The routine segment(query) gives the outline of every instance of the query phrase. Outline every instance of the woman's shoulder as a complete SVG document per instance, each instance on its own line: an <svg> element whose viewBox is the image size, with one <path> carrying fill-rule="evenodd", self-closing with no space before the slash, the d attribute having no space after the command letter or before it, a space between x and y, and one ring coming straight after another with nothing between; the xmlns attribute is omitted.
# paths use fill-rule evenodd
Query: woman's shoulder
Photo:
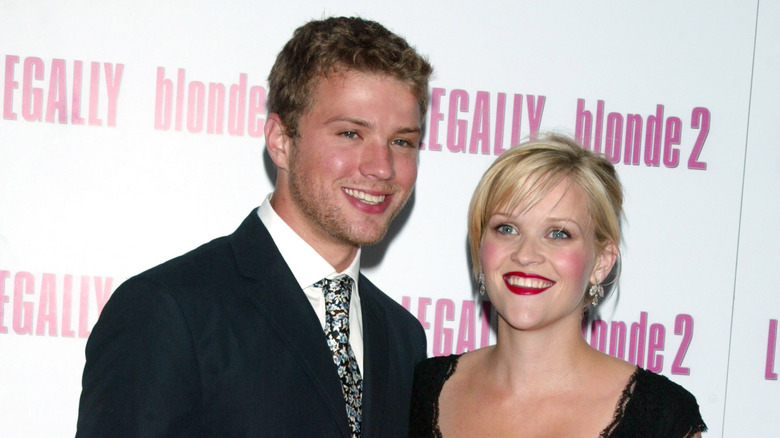
<svg viewBox="0 0 780 438"><path fill-rule="evenodd" d="M419 363L415 368L413 388L413 397L417 403L425 405L437 405L439 396L444 385L455 371L460 355L449 355L429 358Z"/></svg>
<svg viewBox="0 0 780 438"><path fill-rule="evenodd" d="M442 435L438 431L438 399L444 384L454 371L461 355L450 355L429 358L420 362L415 369L410 416L410 437L436 437Z"/></svg>
<svg viewBox="0 0 780 438"><path fill-rule="evenodd" d="M694 408L698 411L698 405L695 396L682 386L672 381L664 375L654 373L642 368L638 368L634 378L636 385L634 392L635 397L641 396L650 400L658 402L668 406L670 404L674 406Z"/></svg>
<svg viewBox="0 0 780 438"><path fill-rule="evenodd" d="M441 356L433 357L423 360L416 366L415 373L416 377L445 377L445 381L454 371L461 356L453 354L448 356Z"/></svg>
<svg viewBox="0 0 780 438"><path fill-rule="evenodd" d="M625 413L620 425L629 430L657 430L663 436L689 436L694 433L706 431L706 425L703 420L695 396L683 387L664 376L638 367L626 390L627 400L622 401L625 405Z"/></svg>

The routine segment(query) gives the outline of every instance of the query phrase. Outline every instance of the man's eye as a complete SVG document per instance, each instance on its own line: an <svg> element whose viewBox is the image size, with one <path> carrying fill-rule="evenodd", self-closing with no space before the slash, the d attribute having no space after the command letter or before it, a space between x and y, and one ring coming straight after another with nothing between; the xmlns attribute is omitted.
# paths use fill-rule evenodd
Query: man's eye
<svg viewBox="0 0 780 438"><path fill-rule="evenodd" d="M347 138L355 138L357 137L357 133L353 131L346 131L339 134Z"/></svg>
<svg viewBox="0 0 780 438"><path fill-rule="evenodd" d="M409 141L405 139L397 139L392 142L392 143L399 146L403 147L418 148L418 145Z"/></svg>

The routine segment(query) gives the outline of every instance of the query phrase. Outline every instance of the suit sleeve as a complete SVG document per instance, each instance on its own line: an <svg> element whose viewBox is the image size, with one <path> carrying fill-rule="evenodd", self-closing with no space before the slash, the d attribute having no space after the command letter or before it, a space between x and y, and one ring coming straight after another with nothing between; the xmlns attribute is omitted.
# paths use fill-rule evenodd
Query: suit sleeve
<svg viewBox="0 0 780 438"><path fill-rule="evenodd" d="M424 330L420 322L416 318L412 317L408 320L407 331L412 348L411 353L412 354L414 366L421 362L427 358L427 338Z"/></svg>
<svg viewBox="0 0 780 438"><path fill-rule="evenodd" d="M187 319L173 296L161 285L135 277L129 280L116 291L105 307L88 340L79 411L77 437L198 437L198 409L200 404L199 373L192 338Z"/></svg>

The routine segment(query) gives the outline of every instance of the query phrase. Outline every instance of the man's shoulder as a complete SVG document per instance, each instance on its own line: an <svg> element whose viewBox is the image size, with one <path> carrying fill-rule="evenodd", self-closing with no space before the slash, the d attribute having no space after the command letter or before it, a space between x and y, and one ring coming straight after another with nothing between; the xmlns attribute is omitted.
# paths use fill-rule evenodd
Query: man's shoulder
<svg viewBox="0 0 780 438"><path fill-rule="evenodd" d="M227 235L213 240L187 252L146 270L130 279L167 283L172 280L178 282L192 280L209 275L214 270L225 265L232 258L230 246Z"/></svg>
<svg viewBox="0 0 780 438"><path fill-rule="evenodd" d="M216 280L223 281L225 276L238 269L238 259L242 257L258 258L263 256L268 249L262 240L256 240L264 229L254 210L232 234L216 238L193 249L142 272L134 277L135 279L166 283L174 281L178 284L188 284L196 282L210 282ZM245 250L246 246L252 246L252 251Z"/></svg>
<svg viewBox="0 0 780 438"><path fill-rule="evenodd" d="M369 307L371 311L380 313L393 322L395 326L404 325L414 327L424 337L424 332L418 320L404 307L394 299L382 291L362 274L360 274L359 287L362 305Z"/></svg>
<svg viewBox="0 0 780 438"><path fill-rule="evenodd" d="M362 302L363 301L374 302L374 305L378 305L381 306L390 312L400 312L411 316L408 311L395 300L389 296L379 288L364 275L361 272L359 282L359 289Z"/></svg>

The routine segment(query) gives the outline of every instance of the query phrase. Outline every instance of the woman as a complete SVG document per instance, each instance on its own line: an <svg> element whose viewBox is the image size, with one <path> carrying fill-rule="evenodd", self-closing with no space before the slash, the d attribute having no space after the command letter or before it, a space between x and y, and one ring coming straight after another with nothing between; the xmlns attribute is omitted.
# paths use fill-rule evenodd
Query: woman
<svg viewBox="0 0 780 438"><path fill-rule="evenodd" d="M706 429L694 397L675 383L590 347L581 334L581 320L589 306L596 306L615 282L609 279L619 255L622 189L612 163L560 135L546 135L542 139L525 143L502 154L486 172L473 195L469 211L469 248L481 295L486 293L498 314L497 344L465 354L428 359L416 367L409 436L480 437L698 437Z"/></svg>

